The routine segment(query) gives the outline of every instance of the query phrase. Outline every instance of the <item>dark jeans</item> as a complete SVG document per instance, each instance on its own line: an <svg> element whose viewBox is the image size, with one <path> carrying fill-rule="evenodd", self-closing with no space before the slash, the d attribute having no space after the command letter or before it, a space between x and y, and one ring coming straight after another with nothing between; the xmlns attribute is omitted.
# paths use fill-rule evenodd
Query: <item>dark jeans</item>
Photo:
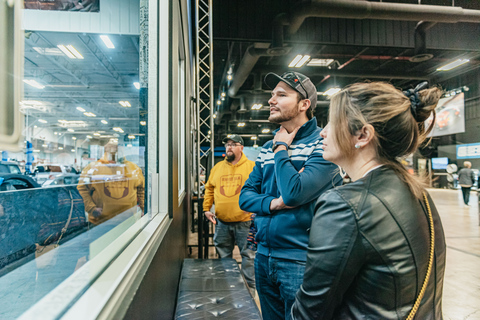
<svg viewBox="0 0 480 320"><path fill-rule="evenodd" d="M295 300L295 296L303 281L303 277L306 263L301 261L286 260L269 257L259 254L257 254L255 261L255 268L256 284L261 306L262 318L265 320L282 319L290 319L291 308Z"/></svg>
<svg viewBox="0 0 480 320"><path fill-rule="evenodd" d="M470 193L471 187L461 187L464 201L465 205L468 205L470 196Z"/></svg>

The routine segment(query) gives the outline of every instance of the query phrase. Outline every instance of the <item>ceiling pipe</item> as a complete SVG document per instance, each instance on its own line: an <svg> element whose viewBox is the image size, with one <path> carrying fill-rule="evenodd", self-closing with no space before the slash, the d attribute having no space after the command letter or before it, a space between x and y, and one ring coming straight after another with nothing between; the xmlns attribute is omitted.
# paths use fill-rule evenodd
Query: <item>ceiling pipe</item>
<svg viewBox="0 0 480 320"><path fill-rule="evenodd" d="M432 27L436 24L436 22L420 21L416 26L415 30L414 39L415 47L414 52L414 56L410 57L409 61L418 63L419 62L423 62L429 60L433 58L433 54L427 53L426 46L426 31Z"/></svg>
<svg viewBox="0 0 480 320"><path fill-rule="evenodd" d="M464 9L460 7L453 7L447 6L394 3L345 0L312 0L307 3L302 4L290 14L288 33L292 34L296 33L306 18L313 17L343 18L348 19L377 19L407 21L426 21L448 23L468 22L475 23L480 23L480 10Z"/></svg>

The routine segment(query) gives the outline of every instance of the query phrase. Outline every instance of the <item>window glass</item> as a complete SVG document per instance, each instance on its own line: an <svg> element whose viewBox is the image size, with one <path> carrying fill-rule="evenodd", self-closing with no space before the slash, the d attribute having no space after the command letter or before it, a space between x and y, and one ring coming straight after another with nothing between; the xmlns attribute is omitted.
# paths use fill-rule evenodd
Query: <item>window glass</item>
<svg viewBox="0 0 480 320"><path fill-rule="evenodd" d="M139 82L139 35L34 31L30 30L25 35L24 95L19 107L25 118L24 150L18 153L10 152L9 157L19 163L33 163L22 179L11 179L0 185L0 297L0 319L17 318L62 282L98 256L131 226L145 223L145 184L146 130L139 129L146 124L145 110L140 116ZM11 165L10 172L20 174L18 165ZM0 165L0 172L9 172L7 166ZM30 145L33 153L27 157L27 150ZM82 285L88 286L89 280Z"/></svg>

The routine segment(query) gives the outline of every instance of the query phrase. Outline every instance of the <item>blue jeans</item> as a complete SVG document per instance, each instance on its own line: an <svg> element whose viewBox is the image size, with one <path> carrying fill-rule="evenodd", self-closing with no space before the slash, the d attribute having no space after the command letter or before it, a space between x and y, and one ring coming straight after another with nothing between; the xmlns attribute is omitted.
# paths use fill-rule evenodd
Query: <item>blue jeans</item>
<svg viewBox="0 0 480 320"><path fill-rule="evenodd" d="M232 258L232 254L235 244L236 243L239 248L242 259L241 271L249 287L255 289L254 261L255 257L255 252L247 248L247 239L250 229L251 221L241 222L223 223L217 219L217 224L215 228L214 243L217 251L221 258Z"/></svg>
<svg viewBox="0 0 480 320"><path fill-rule="evenodd" d="M280 259L257 254L255 261L255 271L257 290L260 301L263 320L290 319L291 308L295 300L296 294L302 284L304 275L306 262Z"/></svg>

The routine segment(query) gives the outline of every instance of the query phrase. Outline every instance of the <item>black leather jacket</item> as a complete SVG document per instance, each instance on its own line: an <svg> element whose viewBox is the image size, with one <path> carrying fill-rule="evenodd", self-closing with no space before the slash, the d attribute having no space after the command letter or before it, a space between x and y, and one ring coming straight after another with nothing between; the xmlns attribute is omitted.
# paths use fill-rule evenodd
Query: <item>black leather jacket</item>
<svg viewBox="0 0 480 320"><path fill-rule="evenodd" d="M391 169L382 167L371 172L365 177L352 183L327 192L318 199L316 206L316 213L311 226L306 270L302 286L298 292L292 310L292 319L405 319L410 311L422 286L427 271L430 243L429 226L425 204L414 197L407 187ZM435 227L435 253L432 271L424 297L414 319L442 319L442 294L446 249L443 228L437 211L430 196L429 200Z"/></svg>

